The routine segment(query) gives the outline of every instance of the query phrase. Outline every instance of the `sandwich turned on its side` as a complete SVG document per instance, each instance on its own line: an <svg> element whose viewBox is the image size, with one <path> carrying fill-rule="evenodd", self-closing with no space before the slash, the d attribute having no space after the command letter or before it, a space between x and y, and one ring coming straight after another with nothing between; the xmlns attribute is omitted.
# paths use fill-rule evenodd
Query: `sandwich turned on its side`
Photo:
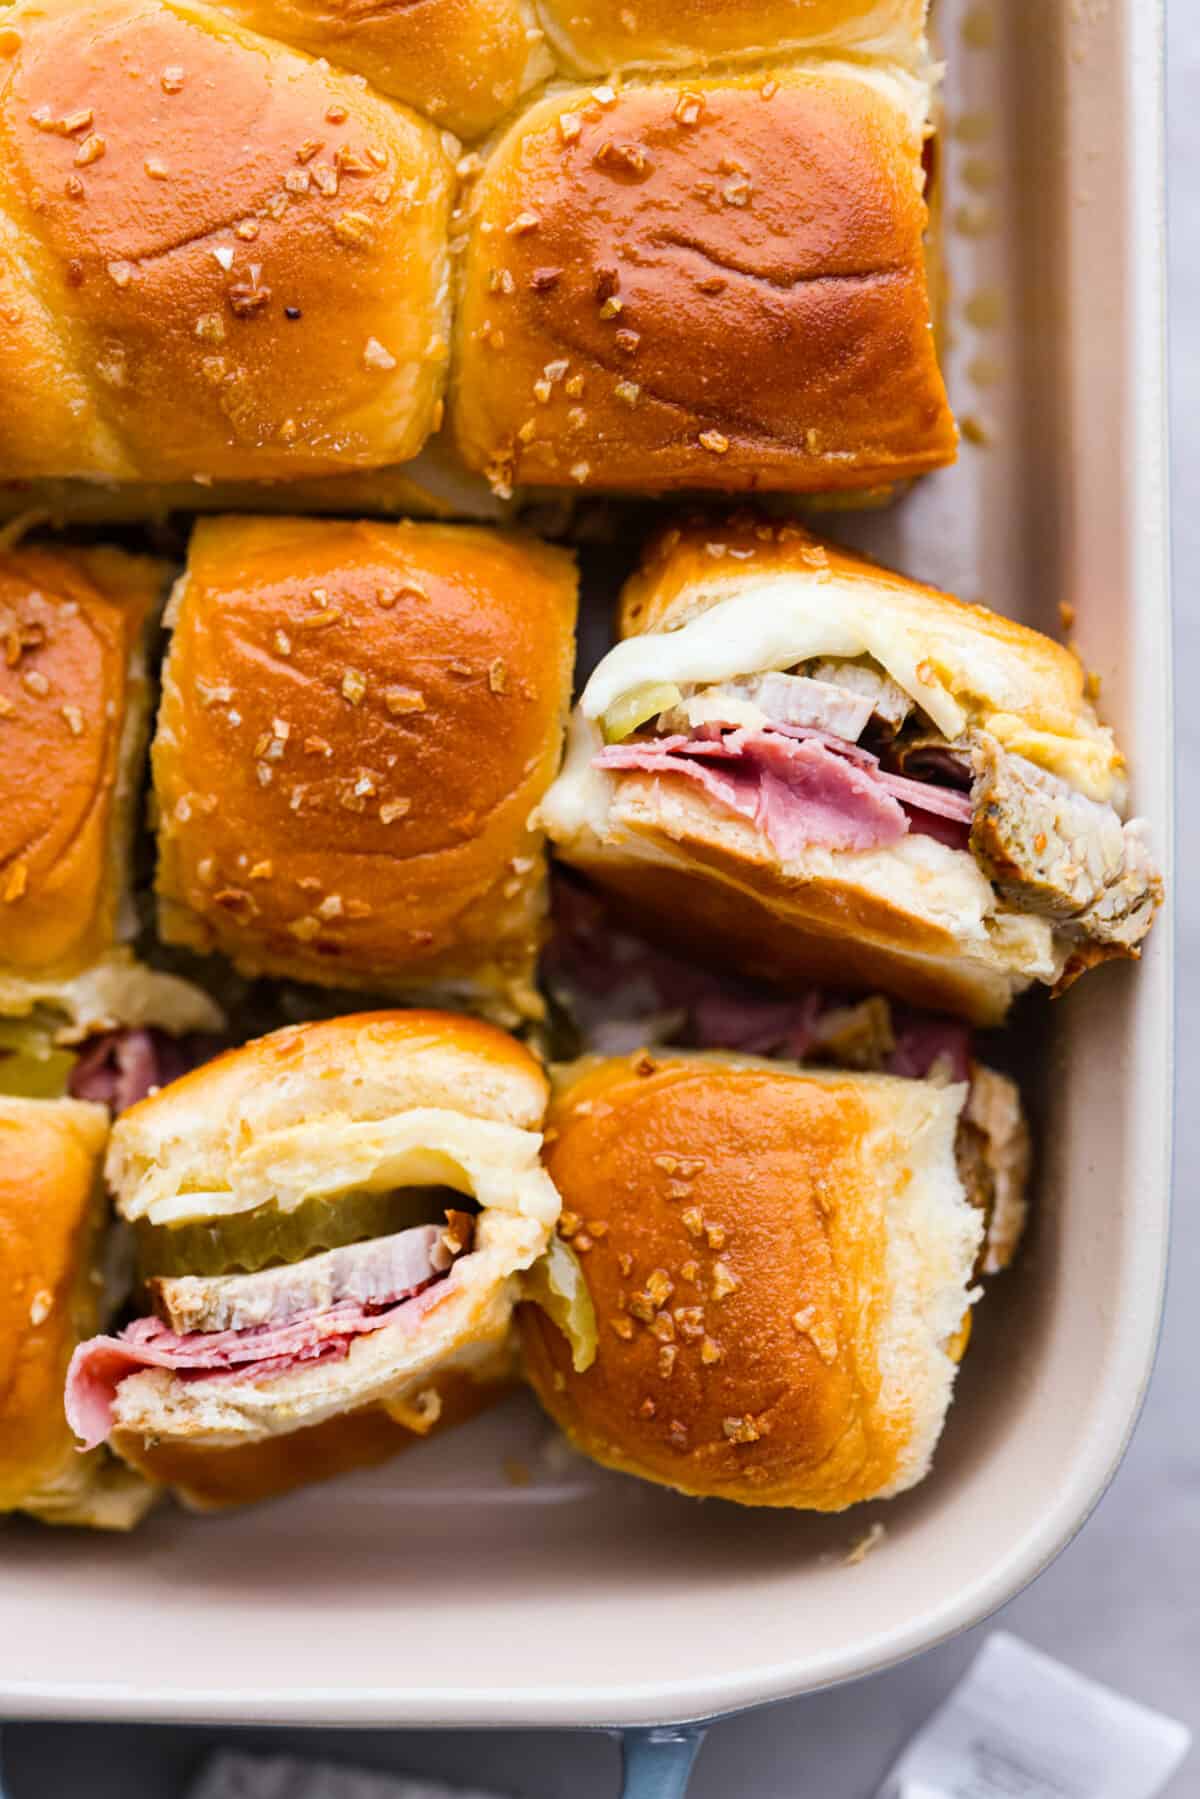
<svg viewBox="0 0 1200 1799"><path fill-rule="evenodd" d="M115 1125L106 1170L121 1213L134 1227L151 1312L115 1336L93 1338L74 1354L67 1385L67 1417L86 1446L106 1441L127 1461L205 1506L253 1498L384 1455L483 1404L511 1375L510 1322L519 1279L547 1250L560 1202L539 1160L547 1080L529 1052L494 1027L446 1013L372 1013L284 1029L211 1062L124 1113Z"/></svg>
<svg viewBox="0 0 1200 1799"><path fill-rule="evenodd" d="M818 980L889 989L918 1005L956 1011L981 1024L1001 1021L1013 996L1035 981L1061 989L1095 962L1138 955L1162 893L1140 821L1125 822L1125 761L1087 695L1084 671L1073 653L1027 627L929 589L821 542L796 527L742 517L664 532L622 594L619 642L597 667L573 716L566 767L542 806L542 820L561 856L613 892L646 929L782 987Z"/></svg>

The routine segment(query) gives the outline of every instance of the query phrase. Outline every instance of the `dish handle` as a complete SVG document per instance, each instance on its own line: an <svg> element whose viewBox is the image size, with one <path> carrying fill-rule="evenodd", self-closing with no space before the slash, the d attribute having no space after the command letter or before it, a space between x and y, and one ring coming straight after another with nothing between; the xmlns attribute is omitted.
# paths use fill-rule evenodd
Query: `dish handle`
<svg viewBox="0 0 1200 1799"><path fill-rule="evenodd" d="M623 1765L622 1799L684 1799L693 1763L703 1741L707 1726L698 1724L627 1730L621 1734Z"/></svg>

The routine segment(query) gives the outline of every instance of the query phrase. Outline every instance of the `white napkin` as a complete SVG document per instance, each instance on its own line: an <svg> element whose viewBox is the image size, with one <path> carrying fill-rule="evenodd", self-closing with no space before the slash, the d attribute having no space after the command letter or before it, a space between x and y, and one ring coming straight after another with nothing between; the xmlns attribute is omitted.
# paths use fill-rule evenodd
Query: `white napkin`
<svg viewBox="0 0 1200 1799"><path fill-rule="evenodd" d="M876 1799L1060 1799L1155 1799L1187 1755L1192 1740L1189 1729L1084 1677L1004 1632L992 1634L958 1686L901 1755Z"/></svg>
<svg viewBox="0 0 1200 1799"><path fill-rule="evenodd" d="M188 1799L500 1799L496 1794L474 1789L451 1788L436 1783L288 1757L266 1757L223 1751L213 1755L190 1790Z"/></svg>

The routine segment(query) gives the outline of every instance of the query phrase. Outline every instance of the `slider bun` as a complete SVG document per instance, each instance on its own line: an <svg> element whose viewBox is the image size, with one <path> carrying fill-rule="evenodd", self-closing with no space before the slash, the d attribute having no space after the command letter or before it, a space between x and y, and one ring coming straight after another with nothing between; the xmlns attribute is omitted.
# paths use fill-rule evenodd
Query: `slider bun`
<svg viewBox="0 0 1200 1799"><path fill-rule="evenodd" d="M517 0L425 0L419 5L364 7L351 0L217 0L220 10L243 25L362 74L380 92L404 102L462 137L477 137L504 116L528 88L551 72L552 63L538 32L533 32L533 10Z"/></svg>
<svg viewBox="0 0 1200 1799"><path fill-rule="evenodd" d="M541 0L542 16L555 51L568 70L579 75L600 74L611 70L668 66L685 67L717 61L774 59L806 49L838 50L888 58L912 66L923 55L926 0L716 0L640 0L635 10L616 0Z"/></svg>
<svg viewBox="0 0 1200 1799"><path fill-rule="evenodd" d="M519 0L425 0L425 4L394 7L363 7L352 0L218 0L219 10L242 25L357 72L382 93L404 102L461 137L478 137L513 108L527 88L551 73L552 64L538 33L530 37L534 11Z"/></svg>
<svg viewBox="0 0 1200 1799"><path fill-rule="evenodd" d="M175 624L153 757L159 821L161 929L166 940L229 954L243 971L486 1004L507 1024L540 1009L532 978L546 904L543 839L528 822L558 768L572 673L576 578L571 556L533 541L470 527L227 518L200 523L172 609Z"/></svg>
<svg viewBox="0 0 1200 1799"><path fill-rule="evenodd" d="M4 12L8 48L0 120L6 146L0 177L0 469L5 477L76 476L150 480L308 476L402 461L419 450L439 414L448 336L448 222L454 175L435 126L368 91L364 85L183 0L99 0L83 8L66 0L19 0Z"/></svg>
<svg viewBox="0 0 1200 1799"><path fill-rule="evenodd" d="M542 1068L517 1041L489 1025L462 1015L415 1011L367 1013L286 1027L208 1062L123 1113L113 1131L105 1172L122 1214L132 1219L150 1214L155 1206L191 1192L209 1199L238 1192L239 1172L256 1153L284 1143L316 1138L317 1167L296 1161L292 1186L287 1167L254 1164L254 1180L267 1183L262 1194L252 1185L241 1208L227 1203L220 1210L246 1209L273 1196L285 1207L318 1190L336 1192L353 1181L337 1180L336 1151L352 1126L391 1124L409 1111L444 1113L444 1129L481 1122L524 1134L539 1132L548 1088ZM524 1143L512 1148L504 1134L488 1133L478 1156L508 1171L522 1168Z"/></svg>
<svg viewBox="0 0 1200 1799"><path fill-rule="evenodd" d="M0 1010L21 1010L21 986L67 980L113 947L130 922L121 914L148 705L141 643L146 621L165 586L165 564L112 549L52 549L29 543L0 552L0 633L7 651L0 663L0 704L3 750L0 766Z"/></svg>
<svg viewBox="0 0 1200 1799"><path fill-rule="evenodd" d="M928 91L914 76L818 62L765 76L733 74L626 87L605 103L586 90L555 94L525 112L496 148L477 183L457 330L452 418L463 459L505 489L516 482L645 491L692 488L805 492L881 488L954 460L957 439L936 360L922 242L927 220L921 165Z"/></svg>
<svg viewBox="0 0 1200 1799"><path fill-rule="evenodd" d="M101 1287L92 1277L103 1206L98 1176L109 1124L104 1107L68 1100L49 1102L0 1097L0 1368L0 1511L21 1509L58 1523L126 1529L148 1506L150 1490L113 1464L104 1451L80 1457L64 1414L62 1396L68 1362L77 1343L97 1326Z"/></svg>
<svg viewBox="0 0 1200 1799"><path fill-rule="evenodd" d="M764 613L777 606L783 594L810 593L824 617L854 624L865 610L877 645L900 660L913 660L929 687L915 696L922 705L948 695L967 723L990 730L1002 744L1059 774L1093 798L1108 801L1119 795L1125 764L1109 730L1100 725L1086 691L1086 674L1077 656L1055 640L984 606L969 604L817 538L795 525L777 526L748 514L722 520L697 520L661 531L648 547L641 567L623 588L617 615L620 638L673 632L723 601L759 591ZM813 653L801 642L796 660Z"/></svg>
<svg viewBox="0 0 1200 1799"><path fill-rule="evenodd" d="M203 1512L257 1502L360 1468L375 1466L430 1436L465 1421L503 1395L512 1381L512 1354L506 1343L489 1363L473 1371L434 1372L409 1406L397 1405L392 1413L383 1404L334 1416L321 1423L290 1433L223 1449L192 1440L147 1440L129 1432L117 1432L111 1443L117 1453L150 1478L170 1488L190 1507Z"/></svg>
<svg viewBox="0 0 1200 1799"><path fill-rule="evenodd" d="M955 1369L948 1347L959 1332L982 1226L954 1170L955 1131L965 1089L886 1077L813 1074L719 1056L643 1055L567 1069L548 1118L547 1166L564 1199L563 1222L593 1239L582 1261L597 1314L599 1348L588 1372L575 1374L567 1342L537 1307L520 1309L526 1371L542 1403L580 1449L606 1465L698 1496L828 1511L906 1490L926 1474L951 1395Z"/></svg>

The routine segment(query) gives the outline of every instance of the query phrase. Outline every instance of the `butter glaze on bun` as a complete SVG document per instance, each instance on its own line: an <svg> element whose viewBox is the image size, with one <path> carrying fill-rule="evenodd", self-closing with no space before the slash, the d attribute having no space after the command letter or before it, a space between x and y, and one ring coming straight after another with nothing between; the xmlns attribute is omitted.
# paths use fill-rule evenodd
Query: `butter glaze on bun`
<svg viewBox="0 0 1200 1799"><path fill-rule="evenodd" d="M109 1125L104 1108L73 1101L35 1101L0 1097L0 1349L0 1511L23 1510L52 1523L124 1529L135 1523L151 1503L152 1491L100 1449L81 1457L64 1416L62 1394L67 1365L76 1344L100 1322L101 1283L97 1269L105 1208L99 1173Z"/></svg>
<svg viewBox="0 0 1200 1799"><path fill-rule="evenodd" d="M408 104L438 124L467 139L480 136L509 112L523 93L551 72L552 64L530 6L519 0L427 0L395 6L364 6L353 0L217 0L218 9L247 27L361 74L381 93Z"/></svg>
<svg viewBox="0 0 1200 1799"><path fill-rule="evenodd" d="M764 1505L832 1511L906 1490L926 1475L949 1403L956 1366L951 1351L970 1302L971 1271L982 1228L955 1170L955 1132L966 1089L883 1076L812 1073L718 1055L642 1054L563 1069L547 1123L546 1167L564 1199L560 1229L578 1244L597 1317L599 1351L586 1373L575 1373L566 1341L538 1308L521 1308L525 1368L539 1399L579 1449L608 1466L693 1494Z"/></svg>
<svg viewBox="0 0 1200 1799"><path fill-rule="evenodd" d="M812 63L762 75L680 78L611 90L555 93L522 115L495 149L475 187L456 340L451 417L462 456L502 489L523 483L644 491L690 488L805 492L885 487L954 460L956 436L935 354L923 244L927 220L922 159L929 92L918 77L851 64Z"/></svg>
<svg viewBox="0 0 1200 1799"><path fill-rule="evenodd" d="M449 339L447 230L454 174L435 127L348 77L184 0L100 0L83 7L66 0L20 0L3 12L6 49L0 119L0 475L151 480L310 476L399 462L418 452L438 417Z"/></svg>
<svg viewBox="0 0 1200 1799"><path fill-rule="evenodd" d="M470 527L224 519L198 524L172 610L174 629L153 756L159 822L161 925L166 940L226 952L241 969L382 992L456 996L512 1022L539 1009L531 981L546 907L543 841L528 822L558 767L571 679L577 578L569 555L531 540Z"/></svg>
<svg viewBox="0 0 1200 1799"><path fill-rule="evenodd" d="M581 75L657 67L691 67L717 62L767 62L804 51L844 52L918 67L925 52L924 31L928 0L642 0L632 9L619 0L541 0L541 10L553 47L568 71Z"/></svg>

